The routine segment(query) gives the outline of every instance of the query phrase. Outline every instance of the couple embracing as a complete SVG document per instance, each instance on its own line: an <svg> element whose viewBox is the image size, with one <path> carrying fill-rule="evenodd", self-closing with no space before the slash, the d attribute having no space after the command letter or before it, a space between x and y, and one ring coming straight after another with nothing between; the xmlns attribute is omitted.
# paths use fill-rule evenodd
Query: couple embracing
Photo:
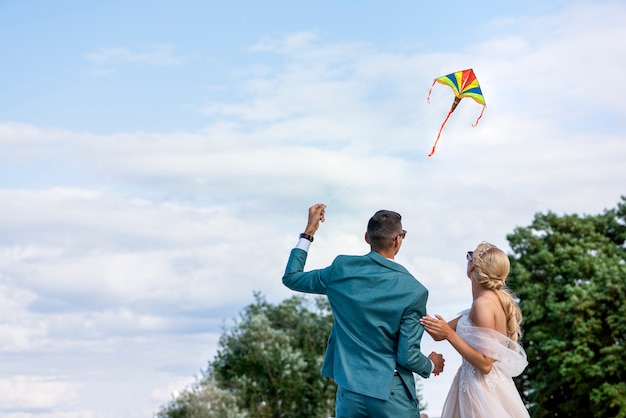
<svg viewBox="0 0 626 418"><path fill-rule="evenodd" d="M406 235L402 227L401 216L396 212L385 210L377 211L368 222L365 240L372 250L364 256L339 256L326 268L303 272L308 251L321 222L325 222L325 204L315 204L309 210L307 225L296 246L291 252L282 282L293 291L327 295L334 317L334 322L328 341L321 375L334 379L338 386L336 396L336 418L419 418L420 414L413 372L425 378L442 373L444 366L443 355L432 352L427 356L421 352L420 344L425 329L437 340L448 339L465 359L464 353L470 353L491 368L498 359L481 354L478 348L464 345L455 339L463 335L455 333L458 318L447 324L441 317L432 318L427 315L426 307L428 290L402 266L394 261ZM454 383L448 398L454 397L454 417L490 417L489 413L475 414L459 403L458 387L453 397ZM513 325L519 331L521 315L504 324L505 333ZM525 361L522 348L518 345L508 351L514 351ZM504 381L513 384L510 374L504 376ZM497 415L516 417L519 410L507 415ZM518 405L525 411L516 391ZM513 334L507 334L503 339L508 341ZM464 351L460 351L455 344L461 344ZM459 373L454 381L458 386ZM499 331L500 322L493 330ZM509 396L512 387L507 386Z"/></svg>

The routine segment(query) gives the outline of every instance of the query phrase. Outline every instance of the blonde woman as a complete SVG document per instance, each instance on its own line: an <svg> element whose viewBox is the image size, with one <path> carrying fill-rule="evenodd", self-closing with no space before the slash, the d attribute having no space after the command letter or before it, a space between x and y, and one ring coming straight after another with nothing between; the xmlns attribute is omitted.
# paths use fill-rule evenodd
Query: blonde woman
<svg viewBox="0 0 626 418"><path fill-rule="evenodd" d="M443 407L442 418L483 418L530 417L519 395L512 378L522 373L527 364L526 354L519 343L522 314L512 294L505 286L505 280L508 276L510 265L507 255L494 245L483 242L473 251L467 252L467 275L471 282L473 301L471 308L461 313L458 317L447 323L440 315L422 317L421 322L427 331L436 341L447 340L463 358L462 363L455 377Z"/></svg>

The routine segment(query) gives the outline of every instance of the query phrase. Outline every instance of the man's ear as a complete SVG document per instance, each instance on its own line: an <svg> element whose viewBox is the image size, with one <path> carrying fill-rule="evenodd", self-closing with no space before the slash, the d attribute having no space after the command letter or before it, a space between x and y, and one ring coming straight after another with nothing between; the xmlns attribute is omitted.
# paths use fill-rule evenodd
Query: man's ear
<svg viewBox="0 0 626 418"><path fill-rule="evenodd" d="M366 242L366 243L370 244L369 237L367 232L365 232L364 238Z"/></svg>
<svg viewBox="0 0 626 418"><path fill-rule="evenodd" d="M403 240L399 234L396 238L394 238L393 244L394 248L399 249L401 245Z"/></svg>

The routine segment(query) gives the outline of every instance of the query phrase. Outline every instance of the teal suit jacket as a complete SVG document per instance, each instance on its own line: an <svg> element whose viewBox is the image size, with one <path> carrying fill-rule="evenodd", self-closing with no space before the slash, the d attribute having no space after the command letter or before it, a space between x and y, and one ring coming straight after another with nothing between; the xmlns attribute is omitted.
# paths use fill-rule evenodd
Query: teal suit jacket
<svg viewBox="0 0 626 418"><path fill-rule="evenodd" d="M426 314L427 289L412 276L403 266L374 252L361 256L339 256L327 268L303 272L308 252L295 247L291 252L282 281L290 289L302 292L327 295L334 317L334 323L329 337L322 371L323 375L334 379L338 385L356 393L384 400L389 399L394 372L396 368L415 399L415 384L412 371L428 379L431 373L432 364L429 358L421 353L420 344L424 329L419 319Z"/></svg>

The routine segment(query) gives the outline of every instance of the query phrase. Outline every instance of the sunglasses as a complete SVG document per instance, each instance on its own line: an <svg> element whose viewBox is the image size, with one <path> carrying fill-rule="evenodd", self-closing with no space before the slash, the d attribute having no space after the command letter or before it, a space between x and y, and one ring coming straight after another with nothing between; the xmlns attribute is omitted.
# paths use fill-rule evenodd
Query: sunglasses
<svg viewBox="0 0 626 418"><path fill-rule="evenodd" d="M402 232L396 236L398 237L398 236L402 238L403 239L404 239L407 233L407 231L406 230L402 230Z"/></svg>
<svg viewBox="0 0 626 418"><path fill-rule="evenodd" d="M466 259L467 261L471 261L473 258L473 251L468 251L466 255Z"/></svg>

